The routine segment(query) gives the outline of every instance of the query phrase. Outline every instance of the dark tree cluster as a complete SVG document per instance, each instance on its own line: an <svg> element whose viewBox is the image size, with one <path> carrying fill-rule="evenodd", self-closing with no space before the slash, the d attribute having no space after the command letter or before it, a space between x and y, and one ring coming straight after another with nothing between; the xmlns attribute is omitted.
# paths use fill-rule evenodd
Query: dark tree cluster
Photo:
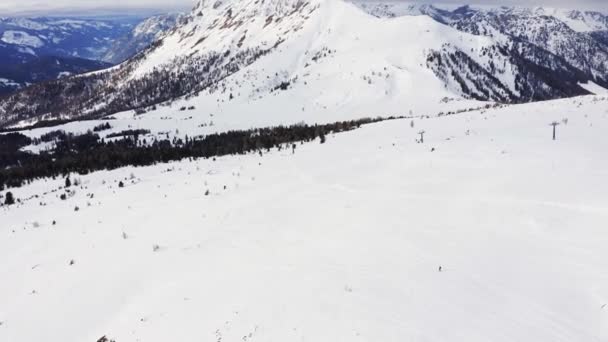
<svg viewBox="0 0 608 342"><path fill-rule="evenodd" d="M69 149L80 150L87 146L90 146L91 141L95 141L99 139L99 137L91 131L84 134L78 135L73 134L75 133L68 133L62 130L57 130L46 133L40 136L40 138L35 138L31 140L32 144L37 145L44 143L55 143L55 150L60 151L64 149Z"/></svg>
<svg viewBox="0 0 608 342"><path fill-rule="evenodd" d="M0 152L12 152L18 150L23 147L28 145L32 142L30 138L20 133L10 133L8 134L4 134L0 135Z"/></svg>
<svg viewBox="0 0 608 342"><path fill-rule="evenodd" d="M54 142L61 140L65 140L68 139L68 135L65 131L61 130L54 130L56 131L51 131L42 135L38 138L34 138L31 142L35 145L39 145L43 143L47 143Z"/></svg>
<svg viewBox="0 0 608 342"><path fill-rule="evenodd" d="M0 169L3 169L9 166L17 164L30 158L30 154L20 151L21 148L30 145L32 141L30 138L20 133L0 134ZM2 190L2 185L0 182L0 190Z"/></svg>
<svg viewBox="0 0 608 342"><path fill-rule="evenodd" d="M66 139L58 141L53 151L45 151L38 154L28 154L23 158L17 157L11 165L0 170L0 188L9 187L18 187L32 180L49 177L62 177L71 173L86 174L97 170L114 169L126 166L143 166L190 158L210 158L218 156L231 155L268 151L273 148L293 148L293 142L308 142L320 138L322 143L326 141L326 135L351 130L367 124L384 120L380 118L347 121L321 125L295 125L217 133L194 139L154 140L144 144L134 135L115 141L104 141L92 132L76 136L68 134Z"/></svg>
<svg viewBox="0 0 608 342"><path fill-rule="evenodd" d="M25 127L13 128L4 128L0 129L0 133L13 132L17 132L25 130L29 130L39 128L53 127L63 125L76 120L65 120L61 119L63 120L43 120L39 121L34 124Z"/></svg>
<svg viewBox="0 0 608 342"><path fill-rule="evenodd" d="M136 140L139 135L143 135L150 134L150 130L142 129L132 129L128 130L124 130L120 132L112 133L106 136L106 138L129 137L134 137L136 138Z"/></svg>
<svg viewBox="0 0 608 342"><path fill-rule="evenodd" d="M96 126L93 128L93 132L100 132L111 129L113 127L109 124L111 123L106 122Z"/></svg>

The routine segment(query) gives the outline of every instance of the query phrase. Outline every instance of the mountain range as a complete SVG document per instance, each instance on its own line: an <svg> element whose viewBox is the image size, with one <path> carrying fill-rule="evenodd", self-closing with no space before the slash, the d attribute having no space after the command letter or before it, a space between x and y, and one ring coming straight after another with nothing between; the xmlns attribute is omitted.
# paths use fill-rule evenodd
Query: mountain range
<svg viewBox="0 0 608 342"><path fill-rule="evenodd" d="M80 73L107 68L139 52L156 39L158 34L174 25L178 14L152 16L147 18L136 15L121 16L79 17L68 17L0 18L0 58L2 62L0 69L0 94L8 93L34 83Z"/></svg>
<svg viewBox="0 0 608 342"><path fill-rule="evenodd" d="M411 5L395 2L381 3L357 2L361 8L378 17L395 17L403 15L426 15L441 23L471 34L489 37L496 41L493 48L495 52L505 51L511 59L511 63L519 66L518 75L534 74L530 88L521 79L517 80L511 90L516 90L515 97L525 97L537 99L575 95L585 93L575 83L592 81L605 87L608 83L608 46L605 38L608 31L608 17L600 12L556 9L538 7L534 8L501 7L497 8L477 8L470 6L463 6L453 10L446 10L430 5ZM452 47L443 50L441 54L456 58L460 53ZM495 75L505 75L504 71L490 65L486 70ZM435 65L439 70L442 65ZM538 94L539 89L544 93Z"/></svg>
<svg viewBox="0 0 608 342"><path fill-rule="evenodd" d="M159 110L175 102L213 112L220 111L236 118L252 111L263 117L282 117L285 121L305 119L330 120L367 115L395 114L412 112L435 113L444 108L455 110L481 105L485 102L514 103L553 99L593 93L608 87L608 19L603 13L533 8L478 8L466 6L450 10L428 5L410 5L397 2L347 2L339 0L276 0L268 1L200 0L189 15L179 18L177 26L163 34L148 48L118 66L102 71L34 85L0 100L0 125L9 126L51 119L93 118L134 110L141 112Z"/></svg>
<svg viewBox="0 0 608 342"><path fill-rule="evenodd" d="M179 14L166 14L162 15L158 15L147 18L138 24L126 34L112 41L112 43L104 54L101 59L105 62L116 64L123 62L149 46L153 42L161 38L164 33L171 29L183 19L185 15Z"/></svg>

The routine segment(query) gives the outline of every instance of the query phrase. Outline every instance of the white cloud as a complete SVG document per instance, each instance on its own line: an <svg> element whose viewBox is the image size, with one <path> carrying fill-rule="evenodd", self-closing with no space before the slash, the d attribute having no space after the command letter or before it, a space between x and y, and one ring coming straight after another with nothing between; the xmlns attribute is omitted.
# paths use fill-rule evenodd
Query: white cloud
<svg viewBox="0 0 608 342"><path fill-rule="evenodd" d="M15 13L38 12L42 13L59 11L64 12L76 12L85 10L104 9L127 9L131 8L146 9L165 9L169 10L176 9L184 9L192 7L197 0L173 0L169 1L165 0L55 0L51 1L35 0L0 0L0 13L8 14Z"/></svg>

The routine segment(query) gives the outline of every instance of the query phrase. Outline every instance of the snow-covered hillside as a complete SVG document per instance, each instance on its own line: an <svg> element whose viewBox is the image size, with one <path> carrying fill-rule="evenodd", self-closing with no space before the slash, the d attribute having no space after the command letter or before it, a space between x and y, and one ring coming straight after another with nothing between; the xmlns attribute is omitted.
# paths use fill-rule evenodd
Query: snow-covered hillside
<svg viewBox="0 0 608 342"><path fill-rule="evenodd" d="M525 69L531 67L543 65L552 71L553 77L561 77L562 72L556 72L556 65L561 64L560 68L576 77L580 74L594 82L608 88L608 40L604 37L608 29L608 15L599 12L537 7L520 7L464 6L453 9L442 6L408 4L400 1L363 1L353 0L355 4L367 12L378 17L394 17L414 15L425 15L464 32L491 37L499 41L499 49L502 54L507 53L512 59L511 63ZM535 86L525 91L533 91L543 87ZM520 70L516 75L522 75Z"/></svg>
<svg viewBox="0 0 608 342"><path fill-rule="evenodd" d="M110 69L38 84L0 100L0 126L51 125L43 120L62 119L68 123L3 135L0 146L1 177L0 209L0 342L296 341L461 341L608 342L608 104L605 51L608 41L601 14L544 9L448 7L327 0L202 0L169 31L155 19L141 25L129 40L160 38L145 51ZM262 145L262 130L237 133L233 131L289 124L303 130L304 124L320 139L291 145L301 134L278 127L287 145L271 149ZM326 136L317 124L381 116L405 118L349 127L350 131ZM219 152L206 159L193 159L195 143L214 134L223 132L227 137L210 140ZM9 32L7 39L35 46L33 38ZM44 29L42 22L20 20L23 31ZM64 177L39 178L77 169L87 175L71 174L69 188ZM182 161L104 171L93 170L176 160ZM516 105L512 103L588 94L599 94ZM15 81L0 77L0 85Z"/></svg>
<svg viewBox="0 0 608 342"><path fill-rule="evenodd" d="M14 31L9 30L3 32L2 36L1 41L8 44L13 44L20 45L33 48L37 48L41 47L45 44L39 37L30 35L26 32Z"/></svg>
<svg viewBox="0 0 608 342"><path fill-rule="evenodd" d="M74 184L66 200L62 200L64 179L37 181L12 191L22 203L0 209L0 341L97 341L103 336L118 341L368 341L606 341L608 337L608 171L607 159L608 97L580 97L566 100L513 106L433 118L384 122L328 137L326 143L299 144L294 154L289 150L205 160L185 161L142 168L130 168L71 177ZM557 140L552 142L550 122L559 121ZM425 130L424 144L416 143L420 130Z"/></svg>
<svg viewBox="0 0 608 342"><path fill-rule="evenodd" d="M592 82L602 87L604 66L600 50L594 50L593 63L584 72L576 65L585 65L586 58L570 62L549 50L527 42L515 42L508 34L484 35L464 27L447 25L433 16L400 16L388 18L373 15L351 3L340 0L274 0L265 2L224 0L220 1L200 1L191 14L147 50L113 69L31 88L0 101L0 124L13 125L53 118L72 119L82 117L96 118L133 109L141 111L178 101L189 107L193 105L205 113L228 112L235 115L284 116L297 120L312 116L354 117L442 111L446 102L458 102L455 107L468 108L477 100L510 103L565 97L591 93L579 84ZM62 96L46 97L53 89L62 89ZM566 44L567 51L581 53L575 44ZM409 10L420 14L433 8L428 6Z"/></svg>
<svg viewBox="0 0 608 342"><path fill-rule="evenodd" d="M463 99L442 84L426 66L426 49L440 46L445 41L472 40L474 45L483 45L489 39L463 34L423 17L404 18L400 22L373 18L350 4L336 0L318 0L297 2L268 2L263 7L247 1L232 1L201 4L186 23L175 30L149 51L115 69L108 74L95 76L98 90L90 93L62 98L37 99L36 108L48 100L50 108L63 106L51 114L69 117L111 112L134 107L147 107L161 100L172 101L181 95L187 95L191 103L205 113L216 113L219 107L236 115L283 116L296 120L307 120L307 115L366 116L431 108L435 111L448 98ZM23 92L0 104L6 111L2 118L5 122L24 118L19 112L28 110L31 98L20 100ZM394 46L394 39L400 39L411 45ZM403 36L399 26L410 29L411 35ZM379 31L363 30L370 25L377 26ZM13 111L13 101L17 101L22 104ZM418 35L428 35L428 39L420 40Z"/></svg>

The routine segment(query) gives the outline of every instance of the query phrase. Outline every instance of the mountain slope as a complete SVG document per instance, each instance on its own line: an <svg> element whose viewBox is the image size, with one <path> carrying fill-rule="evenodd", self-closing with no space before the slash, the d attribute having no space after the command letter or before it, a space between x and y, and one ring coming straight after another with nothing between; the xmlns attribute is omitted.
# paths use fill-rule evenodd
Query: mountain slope
<svg viewBox="0 0 608 342"><path fill-rule="evenodd" d="M211 341L454 341L578 341L601 342L608 340L608 264L607 199L608 97L585 97L485 110L438 118L406 120L391 121L328 137L324 145L317 141L297 146L295 153L286 150L172 163L70 176L81 185L73 186L64 201L64 179L38 180L12 192L22 203L0 209L0 323L0 341L98 341L102 336L122 342ZM559 121L558 140L552 142L550 122ZM189 121L165 122L165 126L184 128L193 125ZM426 130L425 144L415 143L420 130Z"/></svg>
<svg viewBox="0 0 608 342"><path fill-rule="evenodd" d="M506 34L484 35L460 31L426 16L402 16L394 18L376 18L352 4L337 0L277 0L262 2L225 0L213 2L200 1L188 17L144 52L113 69L31 88L0 102L0 123L5 125L50 118L96 117L134 109L140 112L176 101L195 106L206 112L222 111L234 116L253 111L263 116L297 119L320 118L331 119L415 112L435 113L449 101L451 109L478 106L473 100L508 102L523 102L589 94L581 83L604 84L601 77L589 74L601 69L581 70L564 58L534 44L515 40Z"/></svg>
<svg viewBox="0 0 608 342"><path fill-rule="evenodd" d="M448 10L429 5L406 5L395 1L375 2L366 2L354 1L358 6L373 15L380 17L395 17L411 15L427 15L438 21L464 32L491 37L498 41L501 49L505 50L511 57L517 60L513 62L527 69L533 68L539 70L532 73L536 80L532 81L530 89L520 89L533 99L540 99L553 96L559 97L576 95L583 93L576 83L585 83L590 81L608 88L608 45L603 35L608 28L608 16L597 12L587 12L539 8L519 8L515 7L481 8L466 6L452 10ZM539 96L538 92L531 96L531 91L550 92Z"/></svg>
<svg viewBox="0 0 608 342"><path fill-rule="evenodd" d="M310 104L310 98L321 89L327 89L327 100L319 101L318 107L340 107L333 98L354 107L358 103L348 101L355 93L363 90L375 100L384 97L399 104L408 103L406 99L396 96L414 89L412 81L420 75L430 88L438 91L427 94L435 105L444 97L452 96L424 65L425 60L424 47L408 52L405 57L398 56L402 51L386 51L390 40L374 43L375 37L361 30L360 25L378 25L394 38L397 33L394 25L410 25L406 22L392 23L378 20L341 1L271 1L260 7L253 1L226 1L213 3L200 3L186 22L142 54L109 71L56 82L52 89L36 86L6 99L0 105L3 122L12 122L47 114L55 116L100 115L149 106L185 95L195 95L205 90L204 102L213 99L213 108L221 101L260 102L275 97L282 84L286 93L296 93L293 88L298 87L297 95ZM422 18L414 18L412 24L420 26L419 30L440 30L435 35L442 35L445 28L455 41L458 32ZM336 73L335 62L348 63L343 67L352 72ZM301 112L304 102L292 103L291 112ZM367 44L377 44L377 53L371 53ZM314 90L313 84L319 81L325 84ZM336 50L333 45L339 46L343 51ZM265 110L273 106L262 105Z"/></svg>

